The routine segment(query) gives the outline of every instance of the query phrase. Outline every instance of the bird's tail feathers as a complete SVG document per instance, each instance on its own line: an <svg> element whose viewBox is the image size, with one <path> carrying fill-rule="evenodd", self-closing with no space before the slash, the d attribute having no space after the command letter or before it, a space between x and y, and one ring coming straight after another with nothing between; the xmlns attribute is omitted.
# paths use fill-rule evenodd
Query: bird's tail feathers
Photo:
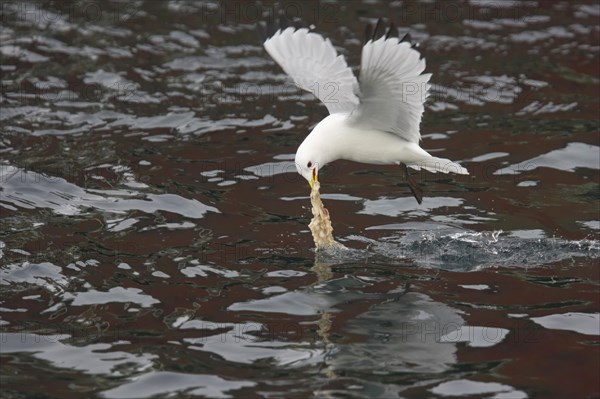
<svg viewBox="0 0 600 399"><path fill-rule="evenodd" d="M457 163L447 159L435 157L428 157L418 161L410 163L405 163L409 167L418 170L424 169L431 172L451 173L467 175L469 174L468 170Z"/></svg>

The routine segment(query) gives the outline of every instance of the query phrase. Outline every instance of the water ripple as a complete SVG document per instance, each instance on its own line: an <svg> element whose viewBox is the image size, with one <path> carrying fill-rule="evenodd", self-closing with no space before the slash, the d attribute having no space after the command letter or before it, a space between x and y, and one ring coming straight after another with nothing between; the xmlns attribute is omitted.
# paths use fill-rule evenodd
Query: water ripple
<svg viewBox="0 0 600 399"><path fill-rule="evenodd" d="M0 169L0 177L3 181L1 205L9 209L23 208L27 209L44 208L52 209L56 214L67 215L86 214L88 209L92 208L111 213L123 213L136 210L152 213L158 211L168 211L187 217L196 219L201 218L208 212L221 213L217 208L203 204L195 199L187 199L175 194L146 194L122 190L98 190L92 189L86 190L68 182L63 178L41 175L15 167L6 166Z"/></svg>

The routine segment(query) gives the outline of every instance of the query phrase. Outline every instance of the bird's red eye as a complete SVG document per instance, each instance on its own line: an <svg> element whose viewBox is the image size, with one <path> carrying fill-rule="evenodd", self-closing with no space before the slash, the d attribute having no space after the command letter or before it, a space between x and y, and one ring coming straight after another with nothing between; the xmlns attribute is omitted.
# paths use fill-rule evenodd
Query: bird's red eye
<svg viewBox="0 0 600 399"><path fill-rule="evenodd" d="M310 160L307 164L308 169L309 168L312 167L312 163Z"/></svg>

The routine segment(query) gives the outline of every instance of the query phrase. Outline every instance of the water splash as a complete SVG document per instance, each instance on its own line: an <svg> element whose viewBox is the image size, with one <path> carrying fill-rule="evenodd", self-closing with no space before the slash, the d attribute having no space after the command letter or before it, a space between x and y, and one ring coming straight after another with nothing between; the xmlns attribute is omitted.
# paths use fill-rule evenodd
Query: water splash
<svg viewBox="0 0 600 399"><path fill-rule="evenodd" d="M511 267L525 267L545 265L567 259L584 258L596 259L600 257L600 242L592 239L572 240L544 237L532 239L523 238L501 230L477 232L471 231L456 231L455 229L433 231L409 231L405 234L392 235L375 240L357 236L351 236L346 239L370 244L366 252L371 256L381 257L389 261L414 262L417 266L463 271L502 266ZM365 256L365 251L351 250L350 258ZM329 255L332 260L345 254Z"/></svg>

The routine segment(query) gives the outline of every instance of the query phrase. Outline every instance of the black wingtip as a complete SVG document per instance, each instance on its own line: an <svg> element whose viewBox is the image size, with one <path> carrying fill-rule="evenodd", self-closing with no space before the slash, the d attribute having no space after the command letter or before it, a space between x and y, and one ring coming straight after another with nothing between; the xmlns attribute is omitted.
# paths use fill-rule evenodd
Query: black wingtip
<svg viewBox="0 0 600 399"><path fill-rule="evenodd" d="M386 31L384 26L384 22L382 18L379 18L374 29L372 24L368 23L365 28L365 32L364 41L363 45L370 41L370 40L375 41L384 36L386 40L394 37L399 38L400 43L406 42L414 49L419 53L420 59L424 59L424 55L418 50L419 44L415 42L414 43L411 34L407 33L400 39L399 31L393 21L391 22L389 26Z"/></svg>
<svg viewBox="0 0 600 399"><path fill-rule="evenodd" d="M384 22L382 18L379 18L373 31L372 41L373 40L374 41L378 39L384 35L385 31Z"/></svg>
<svg viewBox="0 0 600 399"><path fill-rule="evenodd" d="M406 33L402 38L400 41L402 44L402 42L406 42L410 44L411 48L419 52L420 58L421 59L425 58L424 57L424 55L419 51L418 46L419 48L419 43L413 41L412 36L411 37L410 33Z"/></svg>
<svg viewBox="0 0 600 399"><path fill-rule="evenodd" d="M393 22L391 22L386 35L386 39L388 39L392 37L398 37L399 33L397 28Z"/></svg>
<svg viewBox="0 0 600 399"><path fill-rule="evenodd" d="M364 41L365 45L368 41L374 41L380 38L385 32L384 23L382 18L379 18L374 27L372 23L367 23L365 27L365 32Z"/></svg>
<svg viewBox="0 0 600 399"><path fill-rule="evenodd" d="M375 41L383 36L385 36L386 41L387 39L395 37L399 38L399 42L408 42L412 48L418 48L418 43L413 42L412 36L407 32L400 40L400 35L399 30L392 20L387 30L384 26L384 22L382 18L379 18L376 24L374 30L372 24L367 24L365 28L365 43L371 40Z"/></svg>

